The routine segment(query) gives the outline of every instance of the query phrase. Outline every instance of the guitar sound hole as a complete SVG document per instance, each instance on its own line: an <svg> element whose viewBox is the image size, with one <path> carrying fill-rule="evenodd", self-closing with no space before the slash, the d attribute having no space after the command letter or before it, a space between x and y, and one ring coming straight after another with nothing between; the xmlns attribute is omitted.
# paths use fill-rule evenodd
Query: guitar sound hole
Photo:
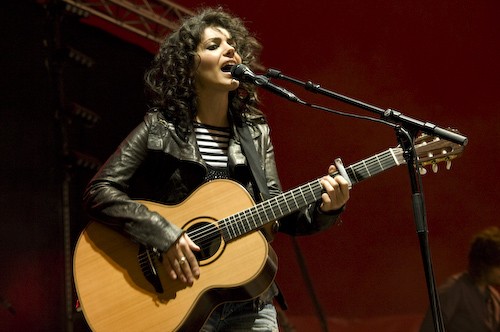
<svg viewBox="0 0 500 332"><path fill-rule="evenodd" d="M203 261L207 260L219 253L220 254L222 243L222 239L220 234L218 228L211 223L207 222L201 222L193 225L188 228L187 232L190 238L202 249L198 252L193 252L200 263L200 265L204 265Z"/></svg>

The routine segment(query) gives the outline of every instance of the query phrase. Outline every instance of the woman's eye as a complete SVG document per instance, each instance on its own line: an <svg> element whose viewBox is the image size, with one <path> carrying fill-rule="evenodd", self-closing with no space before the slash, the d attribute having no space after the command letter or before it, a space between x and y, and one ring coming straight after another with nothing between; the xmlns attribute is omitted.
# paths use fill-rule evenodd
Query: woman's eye
<svg viewBox="0 0 500 332"><path fill-rule="evenodd" d="M207 49L210 50L214 50L218 48L218 45L216 44L212 44L208 46Z"/></svg>

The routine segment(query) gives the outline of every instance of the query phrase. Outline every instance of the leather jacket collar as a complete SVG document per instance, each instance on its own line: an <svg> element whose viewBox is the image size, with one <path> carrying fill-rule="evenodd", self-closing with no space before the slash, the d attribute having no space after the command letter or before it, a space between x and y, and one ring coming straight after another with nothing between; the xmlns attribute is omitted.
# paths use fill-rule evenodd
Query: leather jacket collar
<svg viewBox="0 0 500 332"><path fill-rule="evenodd" d="M186 141L183 140L177 133L173 124L165 120L160 112L151 112L147 118L150 122L150 128L148 138L148 148L152 150L160 150L169 155L179 160L193 162L200 165L206 170L206 164L202 158L198 148L195 134L193 128L191 127ZM233 120L231 124L232 133L228 148L229 166L232 169L237 166L246 164L246 158L242 152L240 140L236 125ZM262 130L257 126L252 125L248 128L255 143L262 135Z"/></svg>

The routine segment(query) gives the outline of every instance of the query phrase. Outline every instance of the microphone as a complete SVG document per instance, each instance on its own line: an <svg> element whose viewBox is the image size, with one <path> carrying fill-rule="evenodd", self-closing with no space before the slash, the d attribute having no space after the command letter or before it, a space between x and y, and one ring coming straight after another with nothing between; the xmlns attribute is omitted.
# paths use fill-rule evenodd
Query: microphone
<svg viewBox="0 0 500 332"><path fill-rule="evenodd" d="M276 94L286 98L291 101L295 102L304 103L291 92L285 89L270 82L269 78L263 75L257 75L244 64L239 64L231 67L231 74L234 79L241 81L252 83L269 91Z"/></svg>

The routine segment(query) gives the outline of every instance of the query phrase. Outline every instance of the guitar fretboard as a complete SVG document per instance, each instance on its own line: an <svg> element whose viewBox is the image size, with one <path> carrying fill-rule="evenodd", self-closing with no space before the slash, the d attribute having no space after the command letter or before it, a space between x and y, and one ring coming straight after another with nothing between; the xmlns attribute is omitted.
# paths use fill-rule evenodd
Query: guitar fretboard
<svg viewBox="0 0 500 332"><path fill-rule="evenodd" d="M219 228L225 241L227 242L260 228L272 221L277 220L287 215L299 210L320 199L323 191L319 178L310 182L262 202L248 209L225 218L219 221ZM351 165L345 168L352 184L358 183L397 165L403 162L398 156L402 153L400 149L396 148L385 151ZM332 176L339 174L335 173Z"/></svg>
<svg viewBox="0 0 500 332"><path fill-rule="evenodd" d="M402 149L398 148L389 149L388 150L353 164L345 169L352 183L355 184L367 179L399 164L405 161L398 158L402 153Z"/></svg>

